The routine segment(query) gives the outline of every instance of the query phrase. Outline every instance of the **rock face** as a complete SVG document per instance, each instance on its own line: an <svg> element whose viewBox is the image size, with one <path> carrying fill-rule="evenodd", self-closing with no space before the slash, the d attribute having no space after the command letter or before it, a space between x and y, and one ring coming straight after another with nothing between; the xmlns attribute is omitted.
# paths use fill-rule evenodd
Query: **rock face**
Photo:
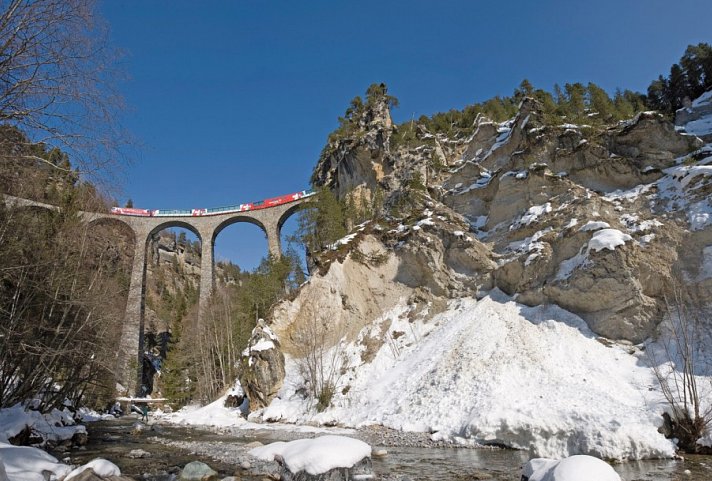
<svg viewBox="0 0 712 481"><path fill-rule="evenodd" d="M712 277L707 258L712 257L710 204L712 151L700 138L680 132L660 114L648 111L609 127L546 124L537 101L525 98L516 117L500 124L478 116L471 137L450 139L418 130L419 146L395 145L394 128L383 109L369 117L357 134L334 143L315 169L314 180L333 189L342 198L358 189L365 192L383 189L387 208L394 209L416 173L424 182L424 195L409 199L407 212L397 221L380 221L365 227L349 245L301 290L297 298L276 307L274 328L285 341L284 350L295 354L292 338L299 326L317 317L327 318L341 338L350 338L403 297L428 299L424 302L477 294L496 287L530 305L555 303L583 317L594 332L606 337L638 342L649 336L663 315L665 293L676 269L686 272L694 290L708 286ZM705 115L708 99L704 98L679 115L678 122ZM603 236L614 231L627 240L602 248L591 248Z"/></svg>
<svg viewBox="0 0 712 481"><path fill-rule="evenodd" d="M313 180L315 184L327 186L342 197L349 193L367 199L372 195L375 186L393 171L392 160L389 154L389 143L393 127L386 98L382 98L367 107L357 120L360 135L343 139L331 140L325 148L325 153L314 171Z"/></svg>
<svg viewBox="0 0 712 481"><path fill-rule="evenodd" d="M249 400L252 409L257 409L267 406L276 395L282 385L285 373L284 366L284 359L277 336L266 324L264 320L260 319L253 331L247 347L242 354L241 368L239 378L241 384Z"/></svg>

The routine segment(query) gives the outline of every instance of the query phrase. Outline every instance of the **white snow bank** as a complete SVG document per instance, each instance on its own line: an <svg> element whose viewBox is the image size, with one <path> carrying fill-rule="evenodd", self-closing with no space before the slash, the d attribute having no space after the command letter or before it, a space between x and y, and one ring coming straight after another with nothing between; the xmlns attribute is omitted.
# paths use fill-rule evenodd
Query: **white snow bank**
<svg viewBox="0 0 712 481"><path fill-rule="evenodd" d="M0 464L4 465L5 470L9 481L45 481L44 471L51 473L57 479L61 479L71 471L71 467L58 462L58 460L44 451L38 448L15 446L5 443L0 442Z"/></svg>
<svg viewBox="0 0 712 481"><path fill-rule="evenodd" d="M225 407L225 402L229 394L238 394L238 391L233 387L230 391L213 402L205 406L187 406L174 413L164 415L162 419L172 423L183 425L212 426L231 427L242 426L248 422L242 417L240 408Z"/></svg>
<svg viewBox="0 0 712 481"><path fill-rule="evenodd" d="M330 406L325 412L315 414L297 391L304 386L298 365L287 356L286 377L278 398L265 410L264 417L293 422L337 422L350 426L377 424L400 430L430 432L439 438L465 438L482 443L500 443L541 456L558 458L576 454L589 454L608 459L634 459L674 456L674 445L656 430L661 421L662 401L655 379L644 358L629 353L625 348L600 344L581 318L555 306L527 307L516 303L496 290L480 301L468 298L451 301L447 310L428 321L409 322L405 305L393 309L364 329L356 342L339 346L351 367L344 375ZM361 360L365 340L383 332L382 326L400 335L390 337L369 364Z"/></svg>
<svg viewBox="0 0 712 481"><path fill-rule="evenodd" d="M624 245L626 241L632 240L631 236L616 229L607 228L595 232L588 244L589 251L593 250L597 252L603 249L615 250L616 247Z"/></svg>
<svg viewBox="0 0 712 481"><path fill-rule="evenodd" d="M363 459L371 456L371 446L359 440L342 436L329 435L311 439L302 439L289 442L277 442L255 448L248 453L264 461L273 461L276 454L281 456L289 469L293 473L304 471L312 475L322 474L336 468L350 468Z"/></svg>
<svg viewBox="0 0 712 481"><path fill-rule="evenodd" d="M31 428L34 432L40 435L43 439L56 442L71 439L76 433L86 433L86 428L82 425L76 425L68 410L61 411L54 409L50 412L45 414L25 408L21 403L9 408L0 409L0 442L7 442L11 438L17 435L27 427Z"/></svg>
<svg viewBox="0 0 712 481"><path fill-rule="evenodd" d="M88 469L92 469L99 477L117 476L121 476L121 471L116 465L102 458L96 458L88 463L71 471L67 477L62 481L69 481L80 475L83 472Z"/></svg>
<svg viewBox="0 0 712 481"><path fill-rule="evenodd" d="M595 457L583 455L576 455L558 461L556 460L541 458L532 459L524 466L522 475L530 481L587 481L591 480L600 481L621 481L620 477L609 464Z"/></svg>

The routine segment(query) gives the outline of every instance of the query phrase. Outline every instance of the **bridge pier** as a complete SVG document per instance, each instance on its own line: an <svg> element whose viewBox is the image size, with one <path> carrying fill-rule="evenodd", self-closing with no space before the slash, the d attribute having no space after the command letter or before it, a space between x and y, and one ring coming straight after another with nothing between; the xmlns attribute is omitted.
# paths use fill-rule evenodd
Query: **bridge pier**
<svg viewBox="0 0 712 481"><path fill-rule="evenodd" d="M271 223L265 226L265 230L267 238L269 255L275 259L279 259L281 256L281 248L280 231L280 227L275 223Z"/></svg>
<svg viewBox="0 0 712 481"><path fill-rule="evenodd" d="M143 363L145 290L146 266L146 254L148 233L134 230L135 234L135 248L124 322L122 326L122 332L119 351L117 354L120 380L128 390L128 395L139 395Z"/></svg>
<svg viewBox="0 0 712 481"><path fill-rule="evenodd" d="M214 229L200 231L201 243L201 273L198 312L198 326L202 325L209 301L215 286L215 281L214 272L215 268L214 261Z"/></svg>

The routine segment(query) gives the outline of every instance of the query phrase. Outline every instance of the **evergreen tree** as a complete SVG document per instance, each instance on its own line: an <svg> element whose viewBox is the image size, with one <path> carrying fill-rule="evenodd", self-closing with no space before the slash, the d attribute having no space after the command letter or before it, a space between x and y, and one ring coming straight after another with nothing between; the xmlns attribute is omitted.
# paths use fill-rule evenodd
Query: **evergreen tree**
<svg viewBox="0 0 712 481"><path fill-rule="evenodd" d="M586 110L586 104L585 100L586 92L586 88L579 82L572 84L565 84L566 101L565 104L565 115L570 122L580 122L585 118Z"/></svg>
<svg viewBox="0 0 712 481"><path fill-rule="evenodd" d="M297 231L292 239L305 246L307 252L319 252L347 234L344 206L330 189L323 187L317 190L315 201L302 210L299 214Z"/></svg>
<svg viewBox="0 0 712 481"><path fill-rule="evenodd" d="M679 63L673 64L668 77L660 76L648 86L647 96L647 102L650 107L671 114L681 107L685 98L693 100L712 88L712 45L701 43L697 45L689 45L681 58Z"/></svg>
<svg viewBox="0 0 712 481"><path fill-rule="evenodd" d="M604 122L610 122L615 116L615 106L608 95L604 90L593 83L591 81L587 86L588 105L592 115L595 113L595 117L592 117Z"/></svg>
<svg viewBox="0 0 712 481"><path fill-rule="evenodd" d="M526 78L522 80L519 86L514 92L513 96L516 102L518 103L522 101L524 97L529 97L533 96L534 92L534 88L532 84Z"/></svg>

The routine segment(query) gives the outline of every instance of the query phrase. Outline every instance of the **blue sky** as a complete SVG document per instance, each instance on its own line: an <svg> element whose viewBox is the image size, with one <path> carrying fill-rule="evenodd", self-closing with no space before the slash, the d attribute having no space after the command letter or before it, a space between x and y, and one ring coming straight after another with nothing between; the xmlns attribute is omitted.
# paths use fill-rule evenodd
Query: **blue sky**
<svg viewBox="0 0 712 481"><path fill-rule="evenodd" d="M393 117L399 121L456 108L497 95L510 95L524 77L536 86L549 89L556 83L593 81L611 92L617 87L645 91L651 80L667 72L689 43L712 42L712 1L700 0L507 1L357 1L313 0L169 1L105 0L101 5L114 45L126 53L120 63L129 78L119 85L128 106L121 121L137 142L132 163L125 168L120 200L133 199L135 206L150 208L181 208L212 207L261 199L304 189L327 136L354 96L362 94L370 83L383 81L401 102ZM217 239L216 254L251 270L267 252L266 239L254 226L239 224L226 229Z"/></svg>

